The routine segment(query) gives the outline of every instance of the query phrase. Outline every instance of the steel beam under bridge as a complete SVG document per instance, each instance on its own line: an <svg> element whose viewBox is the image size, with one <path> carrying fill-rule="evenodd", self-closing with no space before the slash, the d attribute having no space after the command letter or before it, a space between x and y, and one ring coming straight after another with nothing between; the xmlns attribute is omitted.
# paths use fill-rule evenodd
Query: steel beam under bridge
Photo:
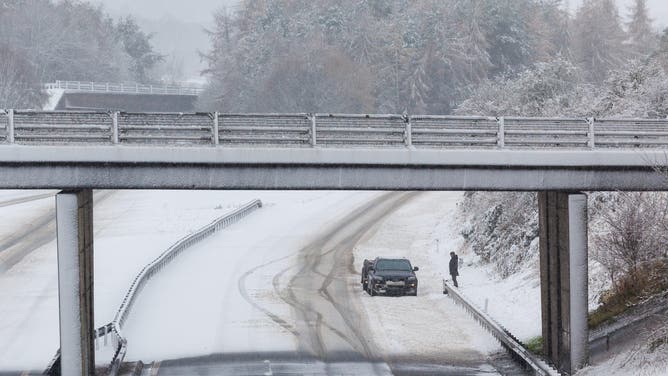
<svg viewBox="0 0 668 376"><path fill-rule="evenodd" d="M119 146L20 146L0 147L0 189L81 189L88 188L111 189L268 189L301 190L307 189L338 190L504 190L527 191L555 190L564 191L621 190L637 191L668 190L668 179L654 171L658 167L666 167L668 158L663 150L636 152L632 151L460 150L289 148L137 147Z"/></svg>

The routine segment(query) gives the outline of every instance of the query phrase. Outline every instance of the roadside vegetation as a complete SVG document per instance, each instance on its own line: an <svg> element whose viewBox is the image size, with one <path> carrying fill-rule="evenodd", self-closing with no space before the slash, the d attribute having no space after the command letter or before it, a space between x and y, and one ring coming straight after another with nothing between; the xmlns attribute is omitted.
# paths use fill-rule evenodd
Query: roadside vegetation
<svg viewBox="0 0 668 376"><path fill-rule="evenodd" d="M635 272L628 274L624 274L622 278L614 284L612 288L601 297L600 306L589 314L589 324L590 328L595 328L603 324L615 321L617 317L632 308L638 305L656 298L665 297L668 292L668 261L664 259L650 262L637 268ZM665 344L660 337L657 341L650 344L650 348L652 349Z"/></svg>

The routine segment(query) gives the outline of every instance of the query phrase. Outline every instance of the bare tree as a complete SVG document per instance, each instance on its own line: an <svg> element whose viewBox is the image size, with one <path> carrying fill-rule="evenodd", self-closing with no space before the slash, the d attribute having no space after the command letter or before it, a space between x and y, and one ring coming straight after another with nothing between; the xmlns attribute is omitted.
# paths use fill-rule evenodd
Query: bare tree
<svg viewBox="0 0 668 376"><path fill-rule="evenodd" d="M631 192L633 193L620 193L612 200L608 202L607 208L601 212L601 217L606 230L595 236L594 240L597 250L596 258L610 271L613 282L616 274L622 271L632 276L639 272L642 266L665 255L666 232L668 209L668 197L662 193Z"/></svg>

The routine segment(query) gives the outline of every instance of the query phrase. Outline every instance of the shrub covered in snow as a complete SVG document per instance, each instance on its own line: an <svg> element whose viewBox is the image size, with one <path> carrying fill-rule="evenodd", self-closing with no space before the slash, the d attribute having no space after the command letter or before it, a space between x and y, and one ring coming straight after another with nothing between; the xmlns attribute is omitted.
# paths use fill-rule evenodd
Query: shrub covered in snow
<svg viewBox="0 0 668 376"><path fill-rule="evenodd" d="M625 67L610 73L608 80L601 86L587 83L579 69L565 59L558 58L550 62L536 64L533 68L510 78L491 80L482 85L456 110L461 115L575 116L664 118L668 115L668 76L664 60L668 53L668 35L664 43L665 48L642 61L631 62ZM590 260L590 295L598 302L603 290L609 288L618 276L628 275L639 264L665 255L668 230L665 219L667 211L668 195L656 193L634 193L596 192L590 194L589 204ZM460 232L472 249L482 260L492 263L501 277L507 277L531 262L537 263L538 243L538 223L535 193L494 193L478 192L467 194L461 209L464 224Z"/></svg>
<svg viewBox="0 0 668 376"><path fill-rule="evenodd" d="M460 232L470 245L474 253L480 257L482 261L492 263L500 276L506 277L526 266L529 261L538 254L538 216L535 194L511 192L495 193L468 192L463 203L460 207L463 217L468 219Z"/></svg>

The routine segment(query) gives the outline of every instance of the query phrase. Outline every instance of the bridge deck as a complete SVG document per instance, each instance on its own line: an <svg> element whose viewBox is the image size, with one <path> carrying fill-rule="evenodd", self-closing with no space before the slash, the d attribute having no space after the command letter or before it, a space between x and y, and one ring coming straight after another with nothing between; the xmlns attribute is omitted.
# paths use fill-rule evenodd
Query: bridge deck
<svg viewBox="0 0 668 376"><path fill-rule="evenodd" d="M668 179L655 171L668 165L668 120L553 119L379 115L242 114L188 113L50 112L0 111L0 188L150 188L207 189L351 189L418 190L661 190L668 188Z"/></svg>

